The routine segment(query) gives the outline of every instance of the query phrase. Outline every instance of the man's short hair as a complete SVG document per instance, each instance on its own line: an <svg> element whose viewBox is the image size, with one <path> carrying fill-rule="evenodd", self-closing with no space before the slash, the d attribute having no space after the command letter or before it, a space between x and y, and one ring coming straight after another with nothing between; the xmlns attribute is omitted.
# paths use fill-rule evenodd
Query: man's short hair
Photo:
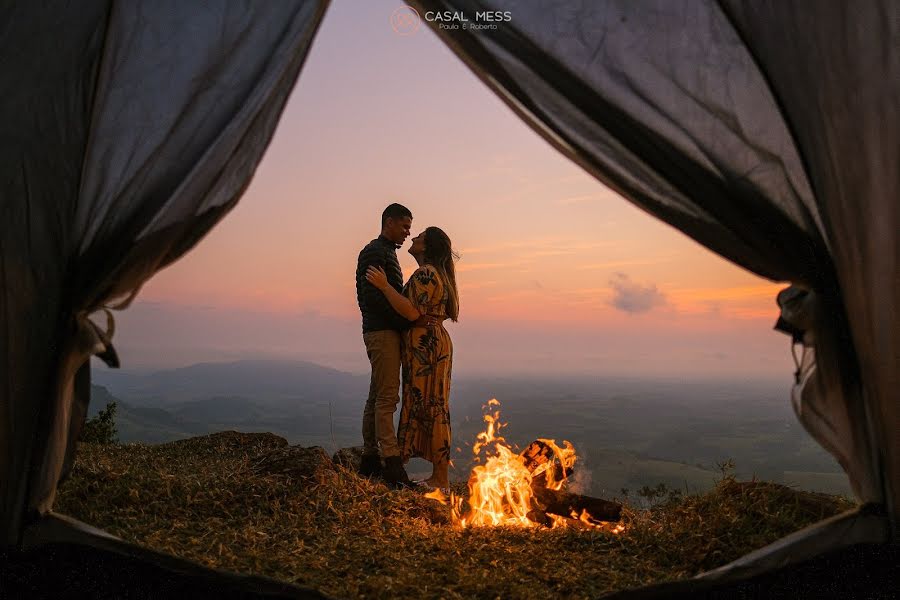
<svg viewBox="0 0 900 600"><path fill-rule="evenodd" d="M392 203L383 210L381 221L382 227L384 227L388 218L399 219L406 217L413 218L410 210L404 206L398 203Z"/></svg>

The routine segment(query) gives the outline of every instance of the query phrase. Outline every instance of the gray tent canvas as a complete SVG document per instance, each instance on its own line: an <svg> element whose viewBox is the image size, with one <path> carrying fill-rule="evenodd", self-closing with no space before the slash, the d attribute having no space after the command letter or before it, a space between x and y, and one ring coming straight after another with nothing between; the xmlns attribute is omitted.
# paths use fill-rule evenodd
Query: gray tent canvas
<svg viewBox="0 0 900 600"><path fill-rule="evenodd" d="M898 239L900 51L900 4L886 0L810 6L800 2L742 2L735 0L596 1L422 0L409 3L419 11L462 11L474 22L479 11L509 11L513 18L495 29L435 30L442 40L525 121L563 153L632 202L730 260L764 277L794 284L781 298L783 328L805 347L792 398L799 419L844 468L864 508L797 534L706 577L732 577L780 566L844 544L896 540L900 486L897 385L900 374ZM110 334L86 317L107 305L125 307L151 275L189 250L238 200L264 153L328 2L95 2L23 4L2 7L0 113L3 117L0 294L3 321L0 402L0 529L5 546L84 534L95 545L116 543L51 515L54 494L85 416L91 354L117 365Z"/></svg>
<svg viewBox="0 0 900 600"><path fill-rule="evenodd" d="M64 463L83 421L89 393L89 357L96 352L113 365L117 360L107 335L86 316L108 305L126 306L147 279L190 249L233 207L245 189L271 137L325 9L326 2L118 2L95 0L88 2L11 3L1 9L0 111L3 129L0 168L3 191L0 248L0 311L3 315L0 423L0 535L4 544L17 543L26 518L50 511Z"/></svg>
<svg viewBox="0 0 900 600"><path fill-rule="evenodd" d="M783 325L804 344L805 354L792 397L799 420L842 464L859 499L884 508L896 536L900 493L900 439L897 435L900 347L898 247L900 183L900 51L900 4L885 1L811 7L799 2L741 2L732 0L531 2L504 0L411 1L425 18L429 11L459 12L478 23L478 13L508 12L512 20L494 28L433 29L458 56L525 121L560 151L644 210L672 225L714 251L762 277L795 284L783 298Z"/></svg>

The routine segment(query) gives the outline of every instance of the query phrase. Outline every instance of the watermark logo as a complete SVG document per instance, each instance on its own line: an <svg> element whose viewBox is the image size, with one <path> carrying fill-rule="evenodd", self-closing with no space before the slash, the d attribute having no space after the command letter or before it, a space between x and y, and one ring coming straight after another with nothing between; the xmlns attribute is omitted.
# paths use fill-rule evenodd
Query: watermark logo
<svg viewBox="0 0 900 600"><path fill-rule="evenodd" d="M418 13L414 8L405 6L397 8L392 14L390 20L393 31L399 35L410 35L415 33L419 29L421 21Z"/></svg>
<svg viewBox="0 0 900 600"><path fill-rule="evenodd" d="M512 20L512 13L508 11L425 11L424 16L424 21L430 24L432 28L443 30L498 30L498 24L507 23ZM390 20L392 28L396 34L406 36L416 33L421 25L422 19L417 11L413 7L403 6L393 11Z"/></svg>

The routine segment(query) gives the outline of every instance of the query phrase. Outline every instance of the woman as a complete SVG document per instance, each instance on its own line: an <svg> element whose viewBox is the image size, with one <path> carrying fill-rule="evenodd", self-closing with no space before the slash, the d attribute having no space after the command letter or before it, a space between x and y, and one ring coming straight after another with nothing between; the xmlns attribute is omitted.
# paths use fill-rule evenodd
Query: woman
<svg viewBox="0 0 900 600"><path fill-rule="evenodd" d="M453 346L450 337L442 323L448 317L456 323L459 312L459 303L455 277L454 260L457 256L446 233L436 227L430 227L413 239L409 252L416 260L419 266L404 287L402 295L389 285L383 269L370 267L366 276L368 281L383 292L394 309L412 322L423 315L433 316L437 324L431 327L414 326L404 332L402 357L403 371L402 405L398 433L398 441L404 463L413 457L420 457L432 463L433 473L424 483L430 487L449 488L450 435L449 400Z"/></svg>

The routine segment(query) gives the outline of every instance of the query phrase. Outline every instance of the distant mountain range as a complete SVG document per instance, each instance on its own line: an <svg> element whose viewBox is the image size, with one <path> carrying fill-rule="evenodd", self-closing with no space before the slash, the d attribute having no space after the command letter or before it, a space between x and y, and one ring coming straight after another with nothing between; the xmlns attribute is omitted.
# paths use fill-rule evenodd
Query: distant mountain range
<svg viewBox="0 0 900 600"><path fill-rule="evenodd" d="M138 374L102 369L93 372L94 382L113 390L116 394L147 405L169 405L216 396L229 397L252 397L265 404L281 404L291 401L305 401L334 400L350 395L356 396L362 390L367 390L369 378L302 361L242 360L228 363L201 363L175 369L163 370L149 374Z"/></svg>
<svg viewBox="0 0 900 600"><path fill-rule="evenodd" d="M157 443L225 429L248 431L270 431L297 443L324 445L352 445L357 443L361 407L368 390L368 379L311 363L299 361L265 361L245 360L227 363L205 363L147 374L99 370L94 373L90 415L95 414L114 398L119 404L117 419L120 439L124 442L142 442Z"/></svg>

